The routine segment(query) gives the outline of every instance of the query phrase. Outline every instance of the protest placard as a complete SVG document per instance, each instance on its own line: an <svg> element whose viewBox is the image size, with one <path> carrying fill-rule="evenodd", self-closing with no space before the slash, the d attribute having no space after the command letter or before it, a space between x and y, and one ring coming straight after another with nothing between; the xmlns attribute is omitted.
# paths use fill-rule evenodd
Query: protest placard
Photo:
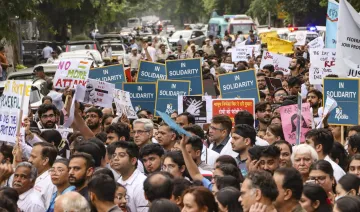
<svg viewBox="0 0 360 212"><path fill-rule="evenodd" d="M136 113L141 110L147 110L154 114L156 95L156 83L123 83L123 90L129 92L130 96L130 99Z"/></svg>
<svg viewBox="0 0 360 212"><path fill-rule="evenodd" d="M310 84L316 85L317 84L322 84L323 78L328 75L331 74L335 74L335 67L336 53L336 49L330 49L326 48L324 49L311 49L309 50L310 56L311 62L310 60L311 65L309 71L309 78Z"/></svg>
<svg viewBox="0 0 360 212"><path fill-rule="evenodd" d="M220 94L222 98L255 98L255 103L259 102L259 94L257 84L257 82L254 70L248 70L244 71L219 75L218 77L220 88Z"/></svg>
<svg viewBox="0 0 360 212"><path fill-rule="evenodd" d="M255 115L255 103L253 98L243 98L239 99L213 99L212 102L212 116L220 115L224 115L229 116L233 123L234 123L234 118L236 114L240 111L247 111L253 115L254 117Z"/></svg>
<svg viewBox="0 0 360 212"><path fill-rule="evenodd" d="M324 78L324 100L326 100L328 96L332 97L337 103L337 107L335 109L330 115L328 119L328 124L341 125L359 125L359 107L360 103L359 92L359 79L343 78Z"/></svg>
<svg viewBox="0 0 360 212"><path fill-rule="evenodd" d="M75 84L76 85L80 84L84 86L85 86L87 78L88 78L90 66L91 66L92 62L91 60L83 59L79 59L75 58L77 59L62 59L59 63L53 80L55 89L56 88L64 88L68 86L72 89L73 89Z"/></svg>
<svg viewBox="0 0 360 212"><path fill-rule="evenodd" d="M79 93L77 100L86 104L91 104L102 107L111 108L112 108L112 105L114 94L115 85L111 83L100 81L93 79L87 79L85 87L85 92L81 93Z"/></svg>
<svg viewBox="0 0 360 212"><path fill-rule="evenodd" d="M277 38L278 38L278 35L276 31L269 31L271 32L266 32L260 33L259 38L260 38L262 43L268 43L268 38L272 37Z"/></svg>
<svg viewBox="0 0 360 212"><path fill-rule="evenodd" d="M227 72L232 72L234 68L234 64L225 63L221 63L220 66L220 67L224 68Z"/></svg>
<svg viewBox="0 0 360 212"><path fill-rule="evenodd" d="M328 0L328 5L326 17L326 28L325 43L326 48L336 48L337 38L337 31L338 17L339 3L338 3L334 0Z"/></svg>
<svg viewBox="0 0 360 212"><path fill-rule="evenodd" d="M189 113L195 117L195 123L197 124L201 123L202 124L211 122L211 105L212 97L210 96L192 96L186 95L188 96L178 96L178 113L180 114L184 112L188 112Z"/></svg>
<svg viewBox="0 0 360 212"><path fill-rule="evenodd" d="M116 115L121 117L123 114L129 119L137 119L137 115L132 104L129 92L117 89L115 89L114 96L114 102L116 106Z"/></svg>
<svg viewBox="0 0 360 212"><path fill-rule="evenodd" d="M300 131L300 143L306 142L305 141L305 135L311 128L312 119L312 115L310 111L310 104L308 103L304 103L301 107L301 115L300 122L298 122L298 105L296 104L285 106L281 106L280 109L280 113L282 122L282 126L285 139L287 141L291 144L296 144L297 132L297 130ZM300 123L301 130L300 127L298 130L298 123Z"/></svg>
<svg viewBox="0 0 360 212"><path fill-rule="evenodd" d="M146 61L142 61L140 62L139 71L137 75L137 82L155 82L159 79L165 80L166 78L167 80L166 71L166 67L165 65L160 63L155 63Z"/></svg>
<svg viewBox="0 0 360 212"><path fill-rule="evenodd" d="M245 46L235 46L237 47L232 47L232 51L231 55L232 57L232 61L235 62L243 61L248 62L248 57L252 55L250 54L248 54L248 48Z"/></svg>
<svg viewBox="0 0 360 212"><path fill-rule="evenodd" d="M360 14L345 0L341 0L339 6L339 19L337 27L337 33L336 56L336 61L335 68L336 74L340 77L353 77L360 78Z"/></svg>
<svg viewBox="0 0 360 212"><path fill-rule="evenodd" d="M16 143L16 133L20 130L21 124L23 120L28 114L29 103L31 88L31 81L9 81L9 80L5 82L5 84L3 93L0 97L0 140L9 142L10 143ZM20 116L22 116L22 120L20 120ZM20 114L22 109L22 115Z"/></svg>
<svg viewBox="0 0 360 212"><path fill-rule="evenodd" d="M333 98L328 95L325 101L324 107L323 114L321 118L321 121L317 124L316 128L318 129L322 127L322 125L323 121L328 114L329 113L337 107L337 102Z"/></svg>
<svg viewBox="0 0 360 212"><path fill-rule="evenodd" d="M159 80L157 81L156 92L155 115L155 116L159 116L156 114L156 110L163 112L169 115L178 109L178 96L184 96L189 95L190 91L190 81L188 80Z"/></svg>
<svg viewBox="0 0 360 212"><path fill-rule="evenodd" d="M324 42L322 37L321 36L317 38L316 38L310 42L308 44L309 49L320 49L324 48Z"/></svg>
<svg viewBox="0 0 360 212"><path fill-rule="evenodd" d="M239 37L235 42L235 46L244 46L246 42L246 38L245 40L241 40Z"/></svg>
<svg viewBox="0 0 360 212"><path fill-rule="evenodd" d="M281 79L270 77L265 77L266 84L270 94L271 96L278 88L282 88L282 84Z"/></svg>
<svg viewBox="0 0 360 212"><path fill-rule="evenodd" d="M204 91L204 95L207 96L211 96L216 97L217 95L216 96L216 91L214 83L215 82L211 79L205 79L207 80L203 80Z"/></svg>
<svg viewBox="0 0 360 212"><path fill-rule="evenodd" d="M298 46L302 46L305 45L306 41L306 35L307 31L297 31L295 37L296 41L297 41L294 45Z"/></svg>
<svg viewBox="0 0 360 212"><path fill-rule="evenodd" d="M277 38L272 37L268 38L268 51L273 53L280 54L290 54L294 53L293 48L293 43L289 41L280 39L278 38Z"/></svg>
<svg viewBox="0 0 360 212"><path fill-rule="evenodd" d="M99 80L97 81L102 81L110 83L115 84L115 88L120 89L122 88L122 83L127 81L125 74L123 65L121 63L120 65L116 65L103 67L99 68L91 69L89 72L89 78Z"/></svg>
<svg viewBox="0 0 360 212"><path fill-rule="evenodd" d="M288 75L291 73L289 69L290 61L291 63L291 59L292 58L281 55L273 53L266 51L264 51L261 62L260 67L260 69L263 69L264 66L270 64L274 66L274 70L277 71L281 71L285 74L283 75Z"/></svg>
<svg viewBox="0 0 360 212"><path fill-rule="evenodd" d="M260 55L261 55L261 45L246 45L247 51L247 55L252 56L254 55L256 57Z"/></svg>
<svg viewBox="0 0 360 212"><path fill-rule="evenodd" d="M190 95L203 95L204 90L203 88L202 69L201 62L201 58L196 58L196 59L174 60L167 60L166 62L167 76L169 80L190 80L191 84L190 91Z"/></svg>

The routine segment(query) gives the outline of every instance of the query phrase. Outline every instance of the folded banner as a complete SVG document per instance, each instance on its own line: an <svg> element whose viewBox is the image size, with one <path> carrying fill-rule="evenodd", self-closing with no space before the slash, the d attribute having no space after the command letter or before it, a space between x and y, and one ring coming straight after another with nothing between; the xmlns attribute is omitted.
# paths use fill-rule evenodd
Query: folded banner
<svg viewBox="0 0 360 212"><path fill-rule="evenodd" d="M329 0L328 3L327 13L326 18L326 36L325 38L326 48L336 48L337 38L337 27L338 21L339 7L339 3L333 0Z"/></svg>
<svg viewBox="0 0 360 212"><path fill-rule="evenodd" d="M285 40L284 40L277 38L270 37L269 39L268 37L268 51L273 53L282 54L290 54L294 53L293 48L293 43L289 41Z"/></svg>
<svg viewBox="0 0 360 212"><path fill-rule="evenodd" d="M260 37L262 43L268 43L268 38L272 37L274 38L278 38L278 35L276 31L270 31L272 32L268 32L260 33L259 37Z"/></svg>
<svg viewBox="0 0 360 212"><path fill-rule="evenodd" d="M337 32L336 57L336 62L335 69L337 74L341 77L353 77L360 78L360 16L352 6L345 0L341 0L339 8L339 19L337 27Z"/></svg>

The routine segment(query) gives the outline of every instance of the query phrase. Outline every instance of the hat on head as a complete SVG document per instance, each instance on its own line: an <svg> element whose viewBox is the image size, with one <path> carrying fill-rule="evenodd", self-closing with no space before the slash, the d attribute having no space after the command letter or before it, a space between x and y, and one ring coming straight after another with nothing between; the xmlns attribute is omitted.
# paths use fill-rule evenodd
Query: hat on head
<svg viewBox="0 0 360 212"><path fill-rule="evenodd" d="M206 38L205 41L210 41L210 39L208 38Z"/></svg>
<svg viewBox="0 0 360 212"><path fill-rule="evenodd" d="M137 50L137 49L138 48L134 47L130 50L132 51Z"/></svg>
<svg viewBox="0 0 360 212"><path fill-rule="evenodd" d="M189 46L191 47L196 47L194 43Z"/></svg>

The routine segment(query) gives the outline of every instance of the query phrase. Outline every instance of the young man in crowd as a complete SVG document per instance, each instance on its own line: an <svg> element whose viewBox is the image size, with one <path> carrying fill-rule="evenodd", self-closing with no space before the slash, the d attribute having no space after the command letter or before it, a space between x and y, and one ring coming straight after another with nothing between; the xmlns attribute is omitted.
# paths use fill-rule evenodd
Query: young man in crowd
<svg viewBox="0 0 360 212"><path fill-rule="evenodd" d="M272 145L265 147L261 153L259 167L262 170L264 170L272 174L273 175L275 170L279 168L280 166L280 150L277 146L273 145Z"/></svg>
<svg viewBox="0 0 360 212"><path fill-rule="evenodd" d="M139 148L140 149L147 144L148 144L152 143L152 139L154 126L153 122L149 119L148 119L140 118L142 119L137 119L133 122L134 142Z"/></svg>
<svg viewBox="0 0 360 212"><path fill-rule="evenodd" d="M179 134L174 130L167 125L168 124L163 123L159 128L157 137L156 138L156 139L161 146L162 146L165 151L165 152L170 151L171 151L175 144L178 140L179 138Z"/></svg>
<svg viewBox="0 0 360 212"><path fill-rule="evenodd" d="M306 62L304 58L302 57L296 57L291 60L289 68L291 72L291 76L293 77L297 77L302 74L305 70L305 64Z"/></svg>
<svg viewBox="0 0 360 212"><path fill-rule="evenodd" d="M296 77L293 77L289 79L288 82L289 95L299 95L297 94L301 92L301 86L302 82L301 82L300 78Z"/></svg>
<svg viewBox="0 0 360 212"><path fill-rule="evenodd" d="M21 211L29 211L44 212L46 211L44 203L41 198L38 192L34 191L33 187L37 176L37 169L33 165L28 162L22 162L17 165L15 169L14 175L14 179L12 185L13 188L17 191L19 195L19 199L17 203L18 207Z"/></svg>
<svg viewBox="0 0 360 212"><path fill-rule="evenodd" d="M95 168L95 162L91 155L90 155L86 153L75 153L70 157L69 168L69 183L74 186L76 187L76 191L80 193L81 195L85 197L85 199L89 201L88 185L87 187L87 185L89 180L90 180Z"/></svg>
<svg viewBox="0 0 360 212"><path fill-rule="evenodd" d="M266 131L268 126L270 123L272 116L272 111L270 103L266 102L260 102L255 105L255 114L256 118L259 122L258 129L256 130L264 130Z"/></svg>
<svg viewBox="0 0 360 212"><path fill-rule="evenodd" d="M214 167L207 164L203 161L201 160L201 156L203 148L203 144L201 138L197 136L192 136L194 137L189 138L188 142L186 145L186 149L187 151L191 156L194 161L201 170L212 171Z"/></svg>
<svg viewBox="0 0 360 212"><path fill-rule="evenodd" d="M102 211L109 212L122 212L118 206L114 204L114 200L116 189L116 182L109 176L104 174L100 174L96 176L95 176L89 181L88 186L90 200L90 204L100 212Z"/></svg>
<svg viewBox="0 0 360 212"><path fill-rule="evenodd" d="M301 198L303 189L303 183L301 173L295 169L291 167L292 168L280 168L276 170L273 177L277 186L279 193L274 204L278 212L289 212L287 211L296 212L307 212L300 206L299 202Z"/></svg>
<svg viewBox="0 0 360 212"><path fill-rule="evenodd" d="M140 158L143 164L146 171L146 173L150 174L161 170L162 158L165 153L163 148L158 144L153 143L151 144L147 144L140 149Z"/></svg>
<svg viewBox="0 0 360 212"><path fill-rule="evenodd" d="M130 130L128 125L123 123L113 123L106 128L107 137L106 144L108 145L114 142L119 141L129 141L130 137Z"/></svg>
<svg viewBox="0 0 360 212"><path fill-rule="evenodd" d="M176 123L180 126L184 128L185 127L191 126L191 125L195 124L195 117L191 114L187 112L186 112L179 114L176 118Z"/></svg>
<svg viewBox="0 0 360 212"><path fill-rule="evenodd" d="M265 79L266 75L264 73L260 72L259 73L258 72L256 76L257 78L257 82L258 88L259 90L263 90L266 89L266 83Z"/></svg>
<svg viewBox="0 0 360 212"><path fill-rule="evenodd" d="M273 205L273 201L275 201L279 193L275 182L271 174L265 171L253 171L248 174L244 182L242 183L240 192L241 194L239 198L239 203L240 201L244 212L249 212L251 207L255 205L256 203L260 203L266 207L266 211L276 211Z"/></svg>
<svg viewBox="0 0 360 212"><path fill-rule="evenodd" d="M121 176L117 182L124 186L127 190L127 194L129 197L129 203L128 205L131 211L146 212L147 210L148 202L145 198L144 194L143 183L147 177L137 169L139 154L139 150L136 144L128 142L118 142L118 145L113 156L113 160L118 159L119 169Z"/></svg>
<svg viewBox="0 0 360 212"><path fill-rule="evenodd" d="M319 160L324 160L328 161L331 165L334 171L334 176L337 182L345 173L344 170L336 163L332 160L329 156L333 147L334 141L334 139L332 133L328 129L324 129L322 128L320 129L314 129L309 131L305 134L306 142L306 143L314 148L318 155Z"/></svg>
<svg viewBox="0 0 360 212"><path fill-rule="evenodd" d="M322 118L323 112L323 108L321 107L322 103L323 96L321 92L317 90L312 90L310 91L309 91L306 97L308 103L309 101L310 105L310 106L312 110L313 117L313 121L312 128L316 128L320 123Z"/></svg>
<svg viewBox="0 0 360 212"><path fill-rule="evenodd" d="M56 114L57 108L52 104L43 104L41 105L40 105L37 112L40 120L38 123L38 128L41 129L52 129L57 128L56 121Z"/></svg>
<svg viewBox="0 0 360 212"><path fill-rule="evenodd" d="M209 148L222 155L226 149L223 148L228 144L232 127L232 123L231 119L227 116L223 115L216 115L218 116L214 116L211 122L209 129L209 139L211 143L210 147ZM231 151L231 146L229 142L229 148Z"/></svg>
<svg viewBox="0 0 360 212"><path fill-rule="evenodd" d="M238 124L240 125L236 125L232 134L232 138L231 142L233 151L234 151L240 154L235 158L242 175L245 176L247 175L248 171L246 167L246 162L248 159L248 149L253 146L255 145L256 137L256 133L255 129L251 126L244 124Z"/></svg>
<svg viewBox="0 0 360 212"><path fill-rule="evenodd" d="M50 205L48 208L48 212L53 212L54 210L55 203L55 199L59 196L72 191L75 191L75 186L70 185L69 180L69 170L68 168L69 164L69 160L67 159L56 159L52 167L49 171L51 178L52 183L56 186L57 190L57 191L53 193L50 203Z"/></svg>
<svg viewBox="0 0 360 212"><path fill-rule="evenodd" d="M101 110L97 108L93 107L86 111L86 118L85 120L87 125L95 135L101 133L101 127L102 117L103 115Z"/></svg>

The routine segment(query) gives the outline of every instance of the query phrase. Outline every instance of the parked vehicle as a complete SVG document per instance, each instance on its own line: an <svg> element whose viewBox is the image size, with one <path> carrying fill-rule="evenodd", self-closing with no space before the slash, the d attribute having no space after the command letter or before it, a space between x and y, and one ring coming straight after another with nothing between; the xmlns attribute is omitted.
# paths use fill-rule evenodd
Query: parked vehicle
<svg viewBox="0 0 360 212"><path fill-rule="evenodd" d="M91 49L101 51L100 45L98 41L96 40L82 40L80 41L69 41L66 45L66 52L69 52L79 50L86 50L86 48L89 48L90 51Z"/></svg>
<svg viewBox="0 0 360 212"><path fill-rule="evenodd" d="M180 31L176 31L169 40L170 47L171 47L173 51L176 51L178 40L179 42L181 34L185 42L192 41L194 41L195 45L197 45L200 47L202 47L204 40L205 42L206 37L202 31L200 30L182 30Z"/></svg>

